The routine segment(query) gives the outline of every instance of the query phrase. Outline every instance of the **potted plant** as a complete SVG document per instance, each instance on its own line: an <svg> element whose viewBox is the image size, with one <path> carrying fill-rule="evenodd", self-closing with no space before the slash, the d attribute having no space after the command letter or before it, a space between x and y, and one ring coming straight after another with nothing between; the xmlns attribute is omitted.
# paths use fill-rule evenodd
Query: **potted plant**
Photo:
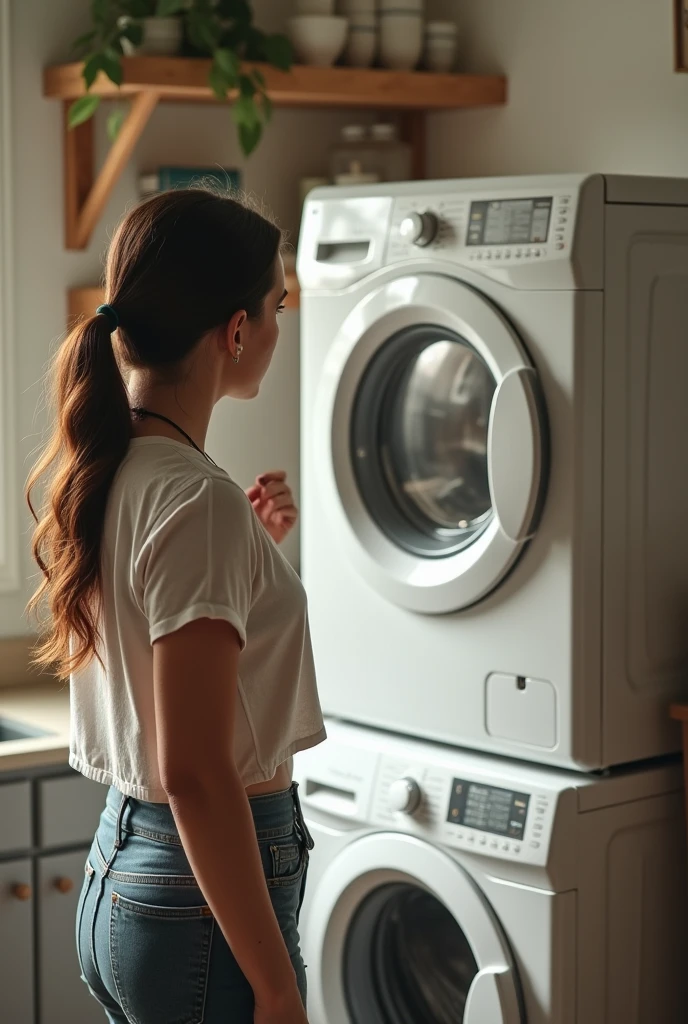
<svg viewBox="0 0 688 1024"><path fill-rule="evenodd" d="M210 56L212 60L208 82L218 99L225 101L232 90L237 94L231 109L243 153L248 156L259 143L264 127L271 115L271 103L265 89L265 79L259 69L242 70L242 61L264 61L282 70L289 70L292 62L291 44L284 35L264 33L254 25L251 0L92 0L91 11L93 27L75 42L74 49L84 62L82 73L88 94L73 102L69 112L69 126L74 127L93 116L101 99L89 91L100 71L118 86L123 80L122 61L125 50L141 46L149 19L177 19L180 23L186 52L193 56ZM108 119L108 134L113 140L126 114L120 107Z"/></svg>

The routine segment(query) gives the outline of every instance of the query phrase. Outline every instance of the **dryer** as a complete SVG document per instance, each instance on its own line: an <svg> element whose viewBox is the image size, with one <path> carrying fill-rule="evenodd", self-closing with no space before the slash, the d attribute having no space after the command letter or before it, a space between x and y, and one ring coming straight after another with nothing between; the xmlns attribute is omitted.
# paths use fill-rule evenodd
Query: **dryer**
<svg viewBox="0 0 688 1024"><path fill-rule="evenodd" d="M295 757L295 772L306 821L315 841L300 921L304 960L308 966L308 1017L312 1024L624 1024L631 1022L683 1023L688 996L685 833L680 761L638 770L617 769L602 778L463 751L330 721L328 742Z"/></svg>
<svg viewBox="0 0 688 1024"><path fill-rule="evenodd" d="M405 183L315 190L305 204L297 261L301 292L302 560L323 709L330 715L421 737L584 770L659 756L679 748L681 735L666 713L669 700L688 693L688 529L688 406L684 388L688 375L688 181L573 174L568 176Z"/></svg>

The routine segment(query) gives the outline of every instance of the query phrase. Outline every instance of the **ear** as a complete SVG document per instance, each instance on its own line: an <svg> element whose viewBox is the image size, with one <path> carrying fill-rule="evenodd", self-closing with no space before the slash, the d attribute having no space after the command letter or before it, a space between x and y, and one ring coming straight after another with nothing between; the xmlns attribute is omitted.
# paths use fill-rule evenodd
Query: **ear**
<svg viewBox="0 0 688 1024"><path fill-rule="evenodd" d="M233 358L237 356L237 346L242 345L242 330L245 326L247 321L247 314L245 310L238 310L232 317L226 326L225 337L226 343L230 354Z"/></svg>

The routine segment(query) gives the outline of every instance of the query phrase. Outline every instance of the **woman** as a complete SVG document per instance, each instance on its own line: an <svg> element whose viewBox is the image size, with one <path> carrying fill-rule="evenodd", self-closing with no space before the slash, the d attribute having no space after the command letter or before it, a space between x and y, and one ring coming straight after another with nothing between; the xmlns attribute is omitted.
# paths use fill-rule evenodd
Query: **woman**
<svg viewBox="0 0 688 1024"><path fill-rule="evenodd" d="M280 232L273 224L235 199L198 189L159 194L127 213L111 244L106 271L107 304L75 328L58 352L54 374L55 434L27 484L27 500L37 478L55 461L47 500L34 534L33 553L45 577L28 606L31 611L46 594L53 620L35 660L71 680L71 766L108 787L106 805L88 857L77 917L77 949L83 978L111 1022L143 1024L305 1024L305 973L296 930L311 842L291 777L291 755L325 738L316 690L304 592L296 574L275 546L295 524L296 510L283 473L265 473L246 494L203 452L211 411L222 397L250 398L257 394L274 352L285 294Z"/></svg>

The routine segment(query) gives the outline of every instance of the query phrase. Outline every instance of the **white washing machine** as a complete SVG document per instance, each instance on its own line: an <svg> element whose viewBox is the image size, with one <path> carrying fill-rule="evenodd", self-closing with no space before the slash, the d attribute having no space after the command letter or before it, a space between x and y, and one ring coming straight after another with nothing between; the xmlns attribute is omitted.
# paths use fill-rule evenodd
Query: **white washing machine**
<svg viewBox="0 0 688 1024"><path fill-rule="evenodd" d="M657 756L679 748L680 732L667 716L669 699L688 694L688 400L688 181L594 175L405 183L315 190L305 205L297 263L301 289L303 567L323 706L330 715L422 737L585 770Z"/></svg>
<svg viewBox="0 0 688 1024"><path fill-rule="evenodd" d="M462 751L337 722L328 722L329 741L295 758L305 819L315 840L300 923L304 957L308 970L310 1024L633 1024L684 1024L688 1005L686 855L680 764L616 770L605 778Z"/></svg>

